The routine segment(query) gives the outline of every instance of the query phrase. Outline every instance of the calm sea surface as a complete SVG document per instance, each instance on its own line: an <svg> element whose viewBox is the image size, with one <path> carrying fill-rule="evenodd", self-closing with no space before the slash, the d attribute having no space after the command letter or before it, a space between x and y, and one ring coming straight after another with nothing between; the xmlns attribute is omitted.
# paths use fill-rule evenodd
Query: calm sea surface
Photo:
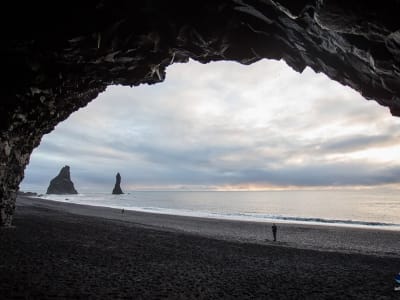
<svg viewBox="0 0 400 300"><path fill-rule="evenodd" d="M82 204L120 208L131 210L180 215L206 217L223 219L246 220L265 222L289 222L359 227L370 227L400 230L400 191L393 189L374 189L368 190L280 191L245 192L201 192L143 191L133 191L120 196L101 193L91 193L75 195L45 195L41 198Z"/></svg>

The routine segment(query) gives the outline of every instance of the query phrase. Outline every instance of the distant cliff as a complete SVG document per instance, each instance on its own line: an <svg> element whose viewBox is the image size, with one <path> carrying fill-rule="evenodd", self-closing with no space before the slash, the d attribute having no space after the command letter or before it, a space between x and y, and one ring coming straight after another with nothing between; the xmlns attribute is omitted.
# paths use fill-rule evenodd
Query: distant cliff
<svg viewBox="0 0 400 300"><path fill-rule="evenodd" d="M70 174L70 167L68 166L64 166L56 177L51 180L49 186L47 190L47 194L77 194L79 193L75 190L73 182L71 181Z"/></svg>
<svg viewBox="0 0 400 300"><path fill-rule="evenodd" d="M123 194L123 192L120 186L121 181L121 177L119 173L117 173L116 178L116 182L114 188L112 192L112 194Z"/></svg>

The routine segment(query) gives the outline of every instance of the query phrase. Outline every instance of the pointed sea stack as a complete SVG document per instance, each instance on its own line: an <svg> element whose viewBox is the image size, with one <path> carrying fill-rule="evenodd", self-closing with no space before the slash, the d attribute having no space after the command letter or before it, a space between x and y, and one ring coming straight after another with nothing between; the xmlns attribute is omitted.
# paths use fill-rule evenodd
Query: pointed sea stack
<svg viewBox="0 0 400 300"><path fill-rule="evenodd" d="M112 192L112 194L123 194L122 190L120 186L121 181L121 177L119 173L117 173L116 178L116 182L114 188Z"/></svg>
<svg viewBox="0 0 400 300"><path fill-rule="evenodd" d="M77 194L79 193L75 190L74 185L70 178L70 167L68 166L64 166L56 177L51 180L49 186L47 190L47 194Z"/></svg>

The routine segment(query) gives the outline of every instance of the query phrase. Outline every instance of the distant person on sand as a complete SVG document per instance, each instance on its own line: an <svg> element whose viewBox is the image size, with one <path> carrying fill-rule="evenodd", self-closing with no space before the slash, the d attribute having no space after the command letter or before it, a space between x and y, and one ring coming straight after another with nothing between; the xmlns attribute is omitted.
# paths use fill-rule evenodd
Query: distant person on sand
<svg viewBox="0 0 400 300"><path fill-rule="evenodd" d="M273 223L272 227L273 239L274 237L273 241L276 241L277 229L277 227L275 223Z"/></svg>
<svg viewBox="0 0 400 300"><path fill-rule="evenodd" d="M124 214L124 209L122 209L121 212L121 214Z"/></svg>

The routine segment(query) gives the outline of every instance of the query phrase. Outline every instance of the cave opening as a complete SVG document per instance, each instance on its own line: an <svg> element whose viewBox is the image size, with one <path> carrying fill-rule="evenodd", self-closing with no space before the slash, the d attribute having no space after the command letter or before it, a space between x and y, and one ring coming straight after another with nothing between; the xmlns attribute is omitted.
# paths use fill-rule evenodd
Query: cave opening
<svg viewBox="0 0 400 300"><path fill-rule="evenodd" d="M359 93L307 68L303 73L297 73L282 61L265 60L246 66L232 62L218 62L204 65L193 61L185 64L175 64L169 67L166 80L158 85L133 87L111 86L95 100L58 125L54 131L43 138L41 146L34 151L21 188L42 193L52 176L64 165L71 165L78 190L88 192L106 192L116 171L123 173L125 185L128 190L251 190L354 188L389 186L397 187L400 149L397 133L400 121L373 101L366 101Z"/></svg>
<svg viewBox="0 0 400 300"><path fill-rule="evenodd" d="M223 1L199 2L195 10L180 1L170 1L167 6L164 1L153 1L138 4L125 1L119 4L109 1L91 1L85 4L77 2L49 7L47 3L31 5L23 10L17 5L10 5L7 15L3 20L4 58L3 74L4 92L0 110L1 114L0 125L0 225L11 225L16 196L32 151L39 145L43 135L50 132L73 112L85 106L111 85L135 86L159 83L165 79L165 69L171 65L192 59L201 63L216 61L235 61L248 66L265 58L284 61L297 72L302 72L308 67L360 92L365 97L389 108L392 115L400 116L399 53L399 28L397 15L392 12L398 11L398 1L390 1L383 6L373 1L358 1L350 3L339 1ZM374 178L394 178L395 168L387 175ZM370 136L360 136L361 141L369 140Z"/></svg>
<svg viewBox="0 0 400 300"><path fill-rule="evenodd" d="M399 211L395 206L388 214L387 205L397 203L396 196L399 190L400 152L399 130L400 120L391 116L387 109L365 99L357 92L307 68L301 73L296 72L282 61L264 60L247 66L231 62L203 64L193 61L168 67L166 80L156 85L142 85L138 87L110 86L86 107L74 113L51 133L43 137L41 144L33 153L21 189L43 194L50 180L63 165L71 166L72 179L80 195L43 195L44 199L94 205L119 207L128 209L201 216L213 213L224 219L229 212L230 218L246 218L257 221L268 216L298 220L327 220L331 223L347 220L357 223L369 222L396 224ZM118 172L122 174L124 195L116 198L110 194L114 176Z"/></svg>

